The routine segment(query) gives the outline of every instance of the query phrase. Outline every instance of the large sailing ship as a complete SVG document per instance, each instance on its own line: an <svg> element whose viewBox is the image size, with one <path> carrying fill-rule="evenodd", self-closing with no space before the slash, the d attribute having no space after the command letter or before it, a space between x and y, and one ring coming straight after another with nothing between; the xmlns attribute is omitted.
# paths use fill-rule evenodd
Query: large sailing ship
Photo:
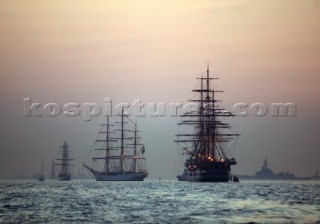
<svg viewBox="0 0 320 224"><path fill-rule="evenodd" d="M63 145L60 147L59 154L61 154L61 158L56 159L56 160L58 163L53 164L60 166L60 170L58 174L58 180L64 181L68 181L71 180L71 169L70 171L71 166L74 166L69 162L74 159L71 159L70 156L70 152L69 147L66 141L65 141Z"/></svg>
<svg viewBox="0 0 320 224"><path fill-rule="evenodd" d="M227 143L231 141L236 141L238 134L227 132L232 127L223 119L234 116L219 105L220 100L217 99L216 94L223 91L217 89L212 83L213 80L218 78L210 76L209 65L206 72L206 77L200 77L200 88L195 89L192 91L200 95L195 99L189 100L197 105L196 110L187 112L181 115L181 122L177 125L188 127L191 129L184 128L185 132L178 134L176 141L182 149L185 156L185 174L177 176L179 180L183 180L199 182L226 182L233 181L237 182L239 179L231 174L231 166L236 164L236 161L231 154Z"/></svg>
<svg viewBox="0 0 320 224"><path fill-rule="evenodd" d="M107 119L107 123L100 126L102 126L97 138L88 156L88 158L93 154L91 167L85 163L82 164L94 175L97 181L142 181L147 177L148 173L144 163L144 159L143 155L145 151L144 145L142 144L138 135L137 125L138 124L130 120L128 116L124 114L123 108L120 115L120 122L114 122L121 127L118 129L111 130L112 125L109 121L109 116ZM127 129L129 125L134 126L133 130Z"/></svg>

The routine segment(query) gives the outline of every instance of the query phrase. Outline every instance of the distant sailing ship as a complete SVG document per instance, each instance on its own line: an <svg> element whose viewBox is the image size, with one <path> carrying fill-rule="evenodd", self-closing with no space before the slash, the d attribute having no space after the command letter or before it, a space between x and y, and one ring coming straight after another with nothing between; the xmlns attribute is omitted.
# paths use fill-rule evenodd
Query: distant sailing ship
<svg viewBox="0 0 320 224"><path fill-rule="evenodd" d="M41 182L45 181L45 177L43 171L43 158L42 160L41 173L41 175L39 177L39 181Z"/></svg>
<svg viewBox="0 0 320 224"><path fill-rule="evenodd" d="M97 181L143 181L148 175L147 169L145 168L143 155L145 151L144 145L140 142L140 138L138 135L137 124L129 119L127 115L124 114L123 108L121 114L121 121L116 123L120 125L120 129L109 130L112 125L109 122L109 116L107 119L107 123L103 124L98 136L88 157L91 155L92 151L95 151L93 159L92 157L93 166L97 167L91 167L84 163L83 164L95 177ZM134 131L125 129L125 125L130 123L134 125ZM119 132L120 136L118 137L111 137L115 132Z"/></svg>
<svg viewBox="0 0 320 224"><path fill-rule="evenodd" d="M61 150L59 150L59 154L61 154L61 158L55 160L59 162L53 165L57 165L61 167L59 172L58 175L58 180L64 181L68 181L71 180L71 171L70 169L72 165L70 163L71 160L74 160L69 157L70 152L69 147L66 141L65 141L63 145L59 148L61 148Z"/></svg>
<svg viewBox="0 0 320 224"><path fill-rule="evenodd" d="M199 182L226 182L233 181L238 182L238 178L233 176L231 173L231 166L236 164L236 160L231 156L226 143L236 139L239 134L229 133L226 131L232 127L227 123L220 119L235 116L217 104L219 101L216 97L216 93L221 91L216 89L211 83L211 81L218 78L210 77L209 66L207 66L206 77L197 78L200 80L200 88L192 90L200 95L198 99L188 100L191 102L197 102L197 107L196 111L187 112L181 116L181 121L178 125L191 127L190 132L179 134L177 134L177 142L183 146L183 154L188 156L185 162L185 174L176 176L179 180L183 181L183 180Z"/></svg>

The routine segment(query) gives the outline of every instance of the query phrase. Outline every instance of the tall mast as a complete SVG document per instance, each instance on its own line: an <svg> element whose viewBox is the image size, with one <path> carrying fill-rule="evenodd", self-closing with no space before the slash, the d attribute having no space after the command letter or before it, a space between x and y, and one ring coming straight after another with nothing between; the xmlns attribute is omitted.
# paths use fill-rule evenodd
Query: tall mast
<svg viewBox="0 0 320 224"><path fill-rule="evenodd" d="M210 137L211 141L211 149L210 151L211 157L215 158L215 145L216 141L215 136L216 129L215 126L216 122L215 113L215 98L214 94L215 90L212 86L212 98L211 103L208 95L208 101L210 106L209 111L210 109L209 114L213 115L208 117L211 120L209 126L210 124L210 127L211 133L207 133L211 135ZM210 77L209 68L209 63L207 66L207 76L209 82L209 75ZM209 92L208 90L208 94L209 96Z"/></svg>
<svg viewBox="0 0 320 224"><path fill-rule="evenodd" d="M55 171L54 160L52 161L51 172L51 179L54 179L55 177Z"/></svg>
<svg viewBox="0 0 320 224"><path fill-rule="evenodd" d="M124 108L122 108L121 119L121 148L120 163L120 169L121 173L123 173L123 169L124 155Z"/></svg>
<svg viewBox="0 0 320 224"><path fill-rule="evenodd" d="M203 140L205 136L204 135L204 119L203 115L204 109L203 92L203 76L201 77L201 81L200 98L200 107L199 120L200 130L200 134L199 132L200 137L199 139L201 140L200 145L201 152L199 153L203 154L204 153L204 149L203 144L204 144Z"/></svg>
<svg viewBox="0 0 320 224"><path fill-rule="evenodd" d="M136 159L137 155L137 123L135 123L134 138L134 152L133 159L134 165L133 169L134 167L134 172L136 172L136 165L137 157Z"/></svg>
<svg viewBox="0 0 320 224"><path fill-rule="evenodd" d="M109 117L107 117L107 123L106 138L106 153L105 168L107 173L109 173L109 164L110 160L109 155L110 151L109 140Z"/></svg>
<svg viewBox="0 0 320 224"><path fill-rule="evenodd" d="M69 148L66 141L65 141L63 145L62 147L61 145L62 151L62 159L59 159L57 160L61 160L61 172L59 173L63 173L61 174L65 175L69 174L69 160L72 160L70 159L69 158L69 150L68 150Z"/></svg>
<svg viewBox="0 0 320 224"><path fill-rule="evenodd" d="M43 176L43 158L42 161L42 167L41 176Z"/></svg>
<svg viewBox="0 0 320 224"><path fill-rule="evenodd" d="M68 148L66 141L63 146L63 163L62 161L63 165L63 173L66 174L68 173L68 150L67 152Z"/></svg>

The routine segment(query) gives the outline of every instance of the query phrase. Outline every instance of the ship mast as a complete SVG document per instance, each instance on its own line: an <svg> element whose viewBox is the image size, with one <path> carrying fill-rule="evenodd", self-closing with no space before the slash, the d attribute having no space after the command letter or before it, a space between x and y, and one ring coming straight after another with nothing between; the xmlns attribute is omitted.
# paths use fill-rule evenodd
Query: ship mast
<svg viewBox="0 0 320 224"><path fill-rule="evenodd" d="M133 160L134 164L133 171L136 172L136 167L137 157L136 159L137 155L137 124L135 123L134 138L134 147Z"/></svg>
<svg viewBox="0 0 320 224"><path fill-rule="evenodd" d="M107 173L109 173L109 166L110 160L109 156L110 152L109 137L109 117L107 117L106 132L106 155L105 166L104 168Z"/></svg>
<svg viewBox="0 0 320 224"><path fill-rule="evenodd" d="M51 169L51 173L50 177L51 179L55 179L55 168L54 164L55 166L54 161L53 159Z"/></svg>
<svg viewBox="0 0 320 224"><path fill-rule="evenodd" d="M109 122L109 117L107 117L107 124L103 124L102 126L106 126L105 131L100 131L100 133L105 133L106 135L106 139L104 140L97 140L103 142L105 141L106 142L106 146L105 150L106 152L104 160L105 160L104 167L104 172L109 173L110 171L110 165L111 165L110 161L112 158L111 154L111 150L117 150L113 148L111 148L110 143L111 142L117 142L116 140L112 140L110 137L110 134L115 133L112 131L110 131L110 126L114 126ZM96 150L100 150L98 149L96 148Z"/></svg>
<svg viewBox="0 0 320 224"><path fill-rule="evenodd" d="M63 158L62 158L63 160L62 165L63 163L62 168L62 173L67 174L69 169L68 163L69 157L68 152L68 148L69 148L66 142L65 142L63 146Z"/></svg>
<svg viewBox="0 0 320 224"><path fill-rule="evenodd" d="M124 108L122 108L121 119L121 144L120 148L121 146L120 161L120 169L121 173L123 173L123 169L124 155Z"/></svg>
<svg viewBox="0 0 320 224"><path fill-rule="evenodd" d="M43 158L42 161L42 168L41 175L43 178Z"/></svg>
<svg viewBox="0 0 320 224"><path fill-rule="evenodd" d="M129 138L132 140L133 138L133 143L129 143L126 145L132 145L133 147L133 153L131 157L131 155L124 157L133 160L132 166L133 165L132 171L135 173L137 170L138 160L142 159L143 161L143 157L141 157L140 158L139 153L144 153L144 147L138 153L138 146L142 146L144 145L137 140L141 138L138 135L139 132L137 127L137 123L134 123L135 126L134 131L132 131L134 134L132 138Z"/></svg>
<svg viewBox="0 0 320 224"><path fill-rule="evenodd" d="M114 126L109 122L109 117L107 117L107 123L105 124L101 124L101 129L99 132L98 138L95 141L95 150L98 151L102 150L106 152L105 153L103 156L99 157L94 157L91 159L96 160L102 160L104 161L103 166L103 172L108 174L108 173L112 172L112 164L111 160L115 158L111 153L112 150L117 150L117 149L113 147L112 148L110 143L112 142L116 142L118 141L114 139L116 138L111 138L111 134L115 132L111 131L110 130L110 126ZM101 134L105 134L106 136L100 138ZM97 148L98 143L99 145L98 147ZM104 144L102 145L99 144Z"/></svg>
<svg viewBox="0 0 320 224"><path fill-rule="evenodd" d="M209 155L207 156L210 157L210 141L212 141L210 134L211 129L210 120L210 97L209 93L210 89L209 82L209 69L207 66L207 70L206 87L206 100L205 98L206 106L206 132L205 137L207 140L208 141L204 141L205 145L205 155Z"/></svg>

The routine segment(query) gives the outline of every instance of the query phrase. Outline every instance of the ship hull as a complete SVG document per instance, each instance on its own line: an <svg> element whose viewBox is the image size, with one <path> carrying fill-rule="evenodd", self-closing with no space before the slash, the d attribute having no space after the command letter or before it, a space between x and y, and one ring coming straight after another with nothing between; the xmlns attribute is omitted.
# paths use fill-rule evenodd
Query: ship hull
<svg viewBox="0 0 320 224"><path fill-rule="evenodd" d="M206 171L200 170L193 170L187 172L187 180L191 182L227 182L231 181L231 175L229 170L204 170Z"/></svg>
<svg viewBox="0 0 320 224"><path fill-rule="evenodd" d="M187 181L188 179L186 175L177 175L176 178L180 181Z"/></svg>
<svg viewBox="0 0 320 224"><path fill-rule="evenodd" d="M99 181L143 181L148 175L148 173L146 172L140 171L142 172L126 172L120 173L117 172L109 173L97 171L83 163L83 166L89 170L95 177L96 180Z"/></svg>
<svg viewBox="0 0 320 224"><path fill-rule="evenodd" d="M108 174L95 171L91 173L96 177L94 178L98 181L143 181L147 176L147 174L143 172L135 173L122 173Z"/></svg>
<svg viewBox="0 0 320 224"><path fill-rule="evenodd" d="M187 180L191 182L226 182L233 181L233 177L231 174L231 167L232 163L217 161L219 162L209 161L193 161L191 162L189 161L185 164L187 168L186 175Z"/></svg>
<svg viewBox="0 0 320 224"><path fill-rule="evenodd" d="M59 175L58 178L59 181L70 181L71 180L71 176L69 175Z"/></svg>
<svg viewBox="0 0 320 224"><path fill-rule="evenodd" d="M188 180L188 176L186 170L186 168L183 173L184 174L178 175L175 177L180 181L187 181Z"/></svg>

